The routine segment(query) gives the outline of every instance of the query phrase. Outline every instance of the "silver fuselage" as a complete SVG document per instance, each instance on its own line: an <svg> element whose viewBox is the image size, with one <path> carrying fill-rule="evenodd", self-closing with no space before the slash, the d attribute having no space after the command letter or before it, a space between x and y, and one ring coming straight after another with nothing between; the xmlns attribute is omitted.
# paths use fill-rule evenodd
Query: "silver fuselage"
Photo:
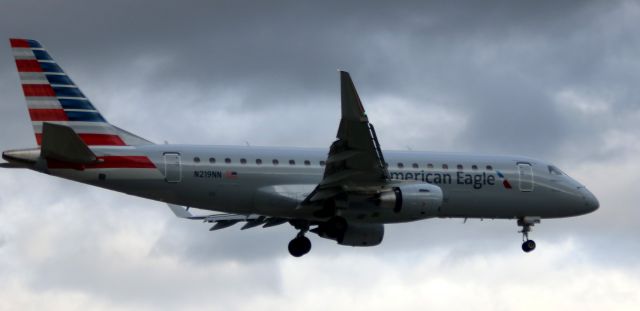
<svg viewBox="0 0 640 311"><path fill-rule="evenodd" d="M36 165L35 169L52 175L149 199L207 210L239 214L256 214L278 217L314 219L308 210L298 208L300 203L322 179L327 149L182 145L148 145L132 147L91 148L98 155L143 155L150 159L155 168L118 168L62 169L46 168L46 164ZM344 215L357 222L386 223L403 222L433 217L490 218L512 219L528 216L552 218L582 215L597 209L598 203L595 197L582 185L565 174L553 174L546 162L526 157L404 151L384 151L392 179L435 184L443 190L443 202L436 214L418 218L408 218L392 213L377 214L360 211L356 221L355 215Z"/></svg>

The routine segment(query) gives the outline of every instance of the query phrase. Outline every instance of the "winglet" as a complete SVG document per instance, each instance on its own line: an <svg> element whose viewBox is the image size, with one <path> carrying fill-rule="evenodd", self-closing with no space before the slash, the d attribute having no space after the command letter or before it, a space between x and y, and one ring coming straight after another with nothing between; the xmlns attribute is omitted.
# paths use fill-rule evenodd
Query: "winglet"
<svg viewBox="0 0 640 311"><path fill-rule="evenodd" d="M176 216L176 217L188 219L190 219L194 216L191 213L181 206L176 205L172 204L168 204L169 207Z"/></svg>

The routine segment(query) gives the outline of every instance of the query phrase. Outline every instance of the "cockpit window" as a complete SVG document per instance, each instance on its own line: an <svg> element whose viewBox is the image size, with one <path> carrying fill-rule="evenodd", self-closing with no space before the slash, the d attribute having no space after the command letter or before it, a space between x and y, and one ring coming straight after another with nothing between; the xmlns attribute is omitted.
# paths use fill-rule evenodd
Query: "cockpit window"
<svg viewBox="0 0 640 311"><path fill-rule="evenodd" d="M564 174L561 170L554 166L550 165L549 164L548 169L550 174L555 175L564 175Z"/></svg>

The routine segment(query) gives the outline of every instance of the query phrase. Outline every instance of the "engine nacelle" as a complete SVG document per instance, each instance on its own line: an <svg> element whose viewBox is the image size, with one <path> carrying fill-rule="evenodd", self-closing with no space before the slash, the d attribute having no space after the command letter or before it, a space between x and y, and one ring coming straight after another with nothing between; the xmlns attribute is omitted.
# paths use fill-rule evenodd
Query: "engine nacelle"
<svg viewBox="0 0 640 311"><path fill-rule="evenodd" d="M343 238L337 240L338 244L342 245L357 246L374 246L379 244L382 242L384 234L384 225L380 224L350 224L342 237Z"/></svg>
<svg viewBox="0 0 640 311"><path fill-rule="evenodd" d="M349 223L344 230L337 232L331 227L335 226L331 222L327 222L312 230L311 231L317 234L321 237L337 241L339 245L356 246L374 246L379 244L382 242L384 234L384 225L380 224Z"/></svg>
<svg viewBox="0 0 640 311"><path fill-rule="evenodd" d="M442 204L443 200L443 196L441 188L435 185L424 183L414 183L395 186L392 190L381 194L379 202L380 206L384 208L390 208L395 213L417 218L434 217L438 215L438 211Z"/></svg>

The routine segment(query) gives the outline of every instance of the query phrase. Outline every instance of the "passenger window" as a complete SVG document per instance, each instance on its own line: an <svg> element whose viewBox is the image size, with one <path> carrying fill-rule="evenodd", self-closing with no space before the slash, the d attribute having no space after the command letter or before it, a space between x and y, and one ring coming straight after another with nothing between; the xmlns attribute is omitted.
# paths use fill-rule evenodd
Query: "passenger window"
<svg viewBox="0 0 640 311"><path fill-rule="evenodd" d="M289 164L291 165L295 165L295 160L289 160Z"/></svg>
<svg viewBox="0 0 640 311"><path fill-rule="evenodd" d="M256 159L256 163L257 165L261 165L262 164L262 160L260 159Z"/></svg>
<svg viewBox="0 0 640 311"><path fill-rule="evenodd" d="M210 158L209 159L209 163L214 164L216 161L216 159L212 157Z"/></svg>
<svg viewBox="0 0 640 311"><path fill-rule="evenodd" d="M457 166L458 171L459 170L463 170L463 165L459 164Z"/></svg>
<svg viewBox="0 0 640 311"><path fill-rule="evenodd" d="M427 166L428 169L433 169L434 167L434 165L432 163L428 163Z"/></svg>
<svg viewBox="0 0 640 311"><path fill-rule="evenodd" d="M324 161L319 161L320 166L325 166L326 164L326 162Z"/></svg>
<svg viewBox="0 0 640 311"><path fill-rule="evenodd" d="M447 170L448 169L448 165L447 164L443 164L442 167L443 170Z"/></svg>
<svg viewBox="0 0 640 311"><path fill-rule="evenodd" d="M231 159L229 158L225 158L225 163L229 164L230 162L231 164Z"/></svg>
<svg viewBox="0 0 640 311"><path fill-rule="evenodd" d="M404 164L400 162L401 163L397 163L397 167L401 169L404 167Z"/></svg>
<svg viewBox="0 0 640 311"><path fill-rule="evenodd" d="M247 160L243 158L241 158L240 161L241 164L246 164L247 162Z"/></svg>
<svg viewBox="0 0 640 311"><path fill-rule="evenodd" d="M305 160L304 163L307 167L308 166L311 164L309 160Z"/></svg>
<svg viewBox="0 0 640 311"><path fill-rule="evenodd" d="M418 169L419 167L420 166L416 163L413 163L412 166L414 169Z"/></svg>
<svg viewBox="0 0 640 311"><path fill-rule="evenodd" d="M280 162L276 159L273 159L272 163L274 164L272 165L278 165L279 163Z"/></svg>
<svg viewBox="0 0 640 311"><path fill-rule="evenodd" d="M194 159L193 159L195 163L199 163L200 162L200 158L198 157L194 157Z"/></svg>
<svg viewBox="0 0 640 311"><path fill-rule="evenodd" d="M472 170L478 170L478 166L476 165L472 165Z"/></svg>
<svg viewBox="0 0 640 311"><path fill-rule="evenodd" d="M486 168L486 170L491 171L493 170L493 167L491 165L487 165Z"/></svg>

